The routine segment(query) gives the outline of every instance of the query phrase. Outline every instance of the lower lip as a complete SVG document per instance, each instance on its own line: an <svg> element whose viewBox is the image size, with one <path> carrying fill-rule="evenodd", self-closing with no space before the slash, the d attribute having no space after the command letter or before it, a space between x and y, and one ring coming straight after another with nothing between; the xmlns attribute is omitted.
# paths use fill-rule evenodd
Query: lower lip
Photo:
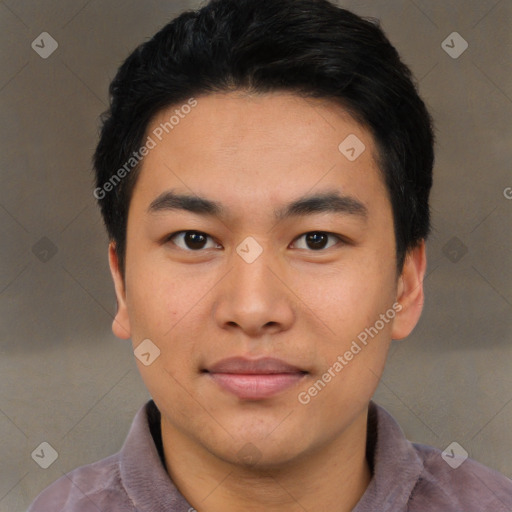
<svg viewBox="0 0 512 512"><path fill-rule="evenodd" d="M302 380L305 374L300 373L262 374L238 374L216 373L209 373L210 377L223 389L243 399L255 400L268 398L292 387Z"/></svg>

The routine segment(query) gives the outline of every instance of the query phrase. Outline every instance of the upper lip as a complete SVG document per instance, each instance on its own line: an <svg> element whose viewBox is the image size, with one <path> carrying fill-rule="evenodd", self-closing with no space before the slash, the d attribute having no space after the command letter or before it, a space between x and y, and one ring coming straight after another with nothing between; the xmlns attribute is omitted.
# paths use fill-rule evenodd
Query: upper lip
<svg viewBox="0 0 512 512"><path fill-rule="evenodd" d="M233 357L229 358L223 359L205 369L210 373L251 374L269 374L292 373L307 373L295 366L289 364L277 358L266 357L257 359L250 359L243 357Z"/></svg>

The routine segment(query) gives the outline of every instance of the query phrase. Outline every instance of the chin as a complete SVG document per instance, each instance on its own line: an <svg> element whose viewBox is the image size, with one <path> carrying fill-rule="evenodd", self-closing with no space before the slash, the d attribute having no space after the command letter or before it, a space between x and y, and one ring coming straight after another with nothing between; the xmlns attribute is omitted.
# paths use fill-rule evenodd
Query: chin
<svg viewBox="0 0 512 512"><path fill-rule="evenodd" d="M307 452L309 447L301 432L293 433L288 429L277 434L276 423L270 428L265 428L263 435L261 427L251 429L249 425L245 430L239 429L240 435L233 435L227 444L224 435L216 446L211 444L211 438L206 440L205 446L212 454L228 463L254 471L259 470L264 471L282 469L293 464Z"/></svg>
<svg viewBox="0 0 512 512"><path fill-rule="evenodd" d="M289 448L272 446L268 444L263 445L246 441L235 454L231 450L228 454L220 453L217 454L218 457L231 464L247 470L251 472L266 472L286 469L286 467L294 465L303 452L297 451L298 447L294 446Z"/></svg>

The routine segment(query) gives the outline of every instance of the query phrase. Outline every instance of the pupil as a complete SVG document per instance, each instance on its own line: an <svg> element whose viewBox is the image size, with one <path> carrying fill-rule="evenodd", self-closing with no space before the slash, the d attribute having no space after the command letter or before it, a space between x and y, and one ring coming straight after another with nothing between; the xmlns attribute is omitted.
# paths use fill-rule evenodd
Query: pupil
<svg viewBox="0 0 512 512"><path fill-rule="evenodd" d="M314 249L320 249L324 247L326 243L327 237L325 233L311 233L307 235L307 243L312 245L309 246Z"/></svg>
<svg viewBox="0 0 512 512"><path fill-rule="evenodd" d="M205 242L205 238L202 234L195 232L188 232L186 236L187 240L187 245L192 249L199 249L203 247Z"/></svg>

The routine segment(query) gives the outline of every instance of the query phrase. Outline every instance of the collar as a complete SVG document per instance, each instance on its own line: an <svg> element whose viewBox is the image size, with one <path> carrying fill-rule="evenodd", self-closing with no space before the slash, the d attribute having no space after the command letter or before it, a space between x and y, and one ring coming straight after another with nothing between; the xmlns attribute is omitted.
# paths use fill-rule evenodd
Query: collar
<svg viewBox="0 0 512 512"><path fill-rule="evenodd" d="M373 512L377 509L381 512L398 512L405 511L411 494L423 469L423 463L410 441L406 439L403 432L392 416L372 401L369 405L368 418L367 456L372 472L372 478L368 487L353 512ZM178 512L187 512L191 507L170 479L165 467L160 429L160 413L152 399L140 408L136 415L120 453L120 473L123 484L131 500L140 512L162 512L172 510Z"/></svg>
<svg viewBox="0 0 512 512"><path fill-rule="evenodd" d="M409 499L418 480L424 468L423 461L410 441L405 436L401 428L391 415L382 407L371 401L369 405L368 417L367 456L372 472L372 478L365 492L352 512L373 512L377 510L381 512L400 512L408 510Z"/></svg>

